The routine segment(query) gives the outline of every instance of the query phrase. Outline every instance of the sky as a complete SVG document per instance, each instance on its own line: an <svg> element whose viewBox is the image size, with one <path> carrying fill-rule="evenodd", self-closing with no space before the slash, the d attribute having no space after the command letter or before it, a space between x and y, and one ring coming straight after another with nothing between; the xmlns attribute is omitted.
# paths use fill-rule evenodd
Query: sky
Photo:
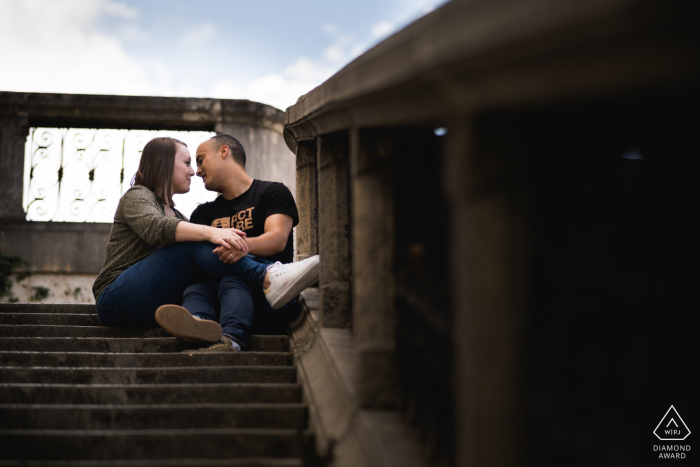
<svg viewBox="0 0 700 467"><path fill-rule="evenodd" d="M272 105L283 110L295 103L297 98L320 84L373 45L442 4L445 0L357 0L353 1L235 0L0 0L0 91L169 96L247 99Z"/></svg>

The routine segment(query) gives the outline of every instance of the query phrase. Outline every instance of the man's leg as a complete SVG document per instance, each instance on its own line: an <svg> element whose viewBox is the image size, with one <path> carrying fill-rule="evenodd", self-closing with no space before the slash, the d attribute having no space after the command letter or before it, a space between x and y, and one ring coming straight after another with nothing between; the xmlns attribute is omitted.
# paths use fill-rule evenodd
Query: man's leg
<svg viewBox="0 0 700 467"><path fill-rule="evenodd" d="M192 316L205 320L216 321L216 312L219 307L218 292L219 280L212 280L206 282L194 284L188 287L183 294L182 306L188 310Z"/></svg>
<svg viewBox="0 0 700 467"><path fill-rule="evenodd" d="M232 339L238 343L243 350L247 349L249 345L249 338L252 324L255 314L255 304L252 294L251 287L246 281L234 276L227 276L222 278L218 285L218 296L221 308L220 319L219 321L224 335Z"/></svg>

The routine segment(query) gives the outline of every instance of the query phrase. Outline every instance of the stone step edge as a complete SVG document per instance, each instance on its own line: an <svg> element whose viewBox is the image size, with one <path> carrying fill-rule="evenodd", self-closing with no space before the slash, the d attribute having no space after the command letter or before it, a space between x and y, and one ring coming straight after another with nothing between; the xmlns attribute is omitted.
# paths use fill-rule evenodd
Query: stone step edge
<svg viewBox="0 0 700 467"><path fill-rule="evenodd" d="M70 461L32 460L0 460L0 467L127 467L226 467L303 467L303 459L294 457L277 458L251 457L249 458L225 459L197 459L193 458L179 459L137 459L115 460L74 460Z"/></svg>
<svg viewBox="0 0 700 467"><path fill-rule="evenodd" d="M102 430L80 430L70 429L66 430L56 429L44 429L40 430L30 429L0 429L0 437L5 436L19 435L26 436L51 436L98 437L133 436L167 436L200 435L232 435L247 434L273 436L295 436L300 433L307 436L312 435L312 429L274 428L186 428L184 429L152 429Z"/></svg>
<svg viewBox="0 0 700 467"><path fill-rule="evenodd" d="M262 403L258 402L252 402L250 403L195 403L175 404L171 403L161 404L127 404L121 405L109 404L22 404L4 403L0 404L0 411L5 410L103 410L181 410L211 409L232 410L244 408L247 409L266 409L264 410L301 409L306 408L306 404L302 402L289 403L279 402Z"/></svg>
<svg viewBox="0 0 700 467"><path fill-rule="evenodd" d="M5 355L25 354L48 355L105 355L128 356L151 356L174 355L190 356L187 352L144 352L140 353L128 352L74 352L44 351L13 351L5 350L0 352L0 356ZM292 352L270 352L248 351L232 353L230 354L234 355L238 354L243 355L284 355L291 356ZM212 353L210 354L198 353L194 355L223 355L220 353Z"/></svg>
<svg viewBox="0 0 700 467"><path fill-rule="evenodd" d="M89 329L93 328L96 329L119 329L130 330L136 332L142 331L159 330L167 332L161 328L154 327L154 328L135 329L121 328L112 328L104 326L92 325L57 324L59 325L47 324L0 324L0 328L25 328L32 327L55 328L68 328ZM287 338L289 336L282 334L252 334L251 337L276 339ZM0 337L0 339L19 338L35 339L37 338L18 336L19 337L6 336ZM173 336L165 336L168 338L177 339ZM48 338L63 338L61 337L45 337ZM111 339L124 339L122 338L108 338Z"/></svg>
<svg viewBox="0 0 700 467"><path fill-rule="evenodd" d="M164 384L72 384L50 383L0 383L0 388L72 388L81 389L85 388L100 389L156 389L179 388L208 388L212 389L221 388L228 388L261 387L269 388L274 387L299 387L301 383L186 383Z"/></svg>
<svg viewBox="0 0 700 467"><path fill-rule="evenodd" d="M35 313L49 313L54 312L63 313L63 310L74 310L76 314L84 314L89 312L96 315L96 305L87 303L82 304L70 303L72 304L64 303L0 303L0 313L10 313L28 309L36 310Z"/></svg>
<svg viewBox="0 0 700 467"><path fill-rule="evenodd" d="M140 367L99 367L87 366L67 367L45 366L34 366L0 365L0 370L21 371L98 371L113 372L122 371L140 371L144 372L149 371L175 371L179 372L186 371L217 371L253 369L259 370L282 371L289 371L294 369L294 366L265 365L237 365L223 366L219 365L215 366L194 366L190 367L174 366ZM254 352L245 352L249 354Z"/></svg>

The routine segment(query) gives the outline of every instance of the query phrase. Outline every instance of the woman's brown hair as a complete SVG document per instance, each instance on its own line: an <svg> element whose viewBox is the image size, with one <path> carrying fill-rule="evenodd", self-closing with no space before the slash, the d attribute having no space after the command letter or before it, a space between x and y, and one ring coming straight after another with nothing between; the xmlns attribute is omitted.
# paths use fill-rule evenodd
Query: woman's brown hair
<svg viewBox="0 0 700 467"><path fill-rule="evenodd" d="M131 185L141 185L146 187L155 192L158 197L172 206L174 205L170 191L174 166L174 161L177 150L176 144L180 144L186 147L186 144L176 139L168 137L159 137L151 140L144 147L139 164L138 170L132 179Z"/></svg>

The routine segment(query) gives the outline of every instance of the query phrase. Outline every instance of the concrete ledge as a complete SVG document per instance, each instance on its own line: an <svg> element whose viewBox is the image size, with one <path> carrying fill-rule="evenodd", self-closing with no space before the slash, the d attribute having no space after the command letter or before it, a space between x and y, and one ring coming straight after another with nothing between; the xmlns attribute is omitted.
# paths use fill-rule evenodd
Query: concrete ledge
<svg viewBox="0 0 700 467"><path fill-rule="evenodd" d="M106 245L108 241L112 224L84 223L24 222L0 222L0 250L5 254L19 255L30 261L29 267L33 272L45 273L99 274L104 262Z"/></svg>
<svg viewBox="0 0 700 467"><path fill-rule="evenodd" d="M29 126L83 127L92 128L147 129L191 130L216 131L216 126L223 124L242 124L268 128L282 135L283 111L268 105L246 100L197 98L63 94L37 93L0 92L0 116L21 117L27 119Z"/></svg>
<svg viewBox="0 0 700 467"><path fill-rule="evenodd" d="M304 397L309 406L309 422L316 436L317 451L321 457L332 458L332 467L384 466L389 467L422 467L427 465L425 454L420 448L420 444L401 414L393 411L360 409L354 383L358 358L353 336L348 329L320 329L313 317L314 310L308 305L315 306L319 303L317 289L309 289L302 294L306 304L303 319L292 325L290 347L296 358L298 371L298 380L302 384Z"/></svg>
<svg viewBox="0 0 700 467"><path fill-rule="evenodd" d="M291 149L299 141L348 128L399 125L430 121L436 125L445 125L445 114L471 114L485 108L533 104L575 98L581 99L613 93L644 93L683 83L691 87L700 75L700 62L697 58L698 30L694 25L698 12L690 0L670 3L659 0L573 0L564 2L556 0L485 0L467 1L453 0L388 38L357 58L321 85L299 98L296 104L287 108L285 115L286 138Z"/></svg>

